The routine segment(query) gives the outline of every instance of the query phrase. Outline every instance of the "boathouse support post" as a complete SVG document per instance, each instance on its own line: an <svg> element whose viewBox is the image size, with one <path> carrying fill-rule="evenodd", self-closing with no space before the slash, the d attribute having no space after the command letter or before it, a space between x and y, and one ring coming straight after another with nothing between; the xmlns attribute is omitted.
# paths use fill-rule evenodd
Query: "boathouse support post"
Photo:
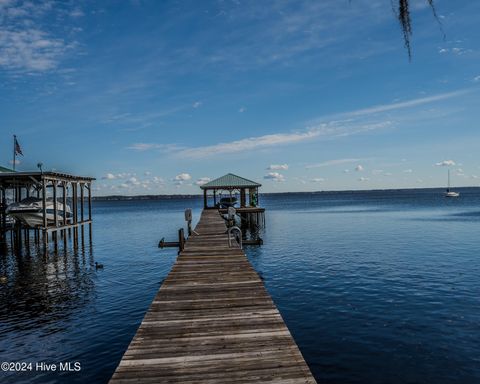
<svg viewBox="0 0 480 384"><path fill-rule="evenodd" d="M205 209L208 208L207 197L207 192L206 188L203 192L205 193L203 193L204 197L204 207Z"/></svg>
<svg viewBox="0 0 480 384"><path fill-rule="evenodd" d="M84 183L80 183L80 215L81 221L83 224L84 220Z"/></svg>
<svg viewBox="0 0 480 384"><path fill-rule="evenodd" d="M89 183L87 184L88 194L88 220L91 221L92 219L92 206L91 208L92 202L91 187L91 183Z"/></svg>
<svg viewBox="0 0 480 384"><path fill-rule="evenodd" d="M78 196L77 192L78 185L76 182L72 182L72 190L73 194L72 198L73 212L73 218L74 224L77 224L78 222Z"/></svg>
<svg viewBox="0 0 480 384"><path fill-rule="evenodd" d="M65 181L63 181L62 184L62 194L63 214L63 226L66 226L67 224L67 212L66 208L67 200L67 193ZM65 237L66 233L64 228L62 231L63 236Z"/></svg>
<svg viewBox="0 0 480 384"><path fill-rule="evenodd" d="M88 210L89 230L89 239L90 247L92 244L92 195L91 190L92 186L91 182L88 182L87 187L88 185Z"/></svg>
<svg viewBox="0 0 480 384"><path fill-rule="evenodd" d="M6 243L6 233L7 229L6 222L6 212L5 214L6 206L6 192L4 188L1 188L1 198L2 212L1 231L0 235L1 237L0 239L2 243Z"/></svg>
<svg viewBox="0 0 480 384"><path fill-rule="evenodd" d="M42 202L43 206L42 210L43 220L43 227L44 231L46 231L47 225L46 205L46 181L44 177L42 177Z"/></svg>
<svg viewBox="0 0 480 384"><path fill-rule="evenodd" d="M53 193L53 198L54 222L55 227L58 228L58 218L57 199L57 181L52 181Z"/></svg>

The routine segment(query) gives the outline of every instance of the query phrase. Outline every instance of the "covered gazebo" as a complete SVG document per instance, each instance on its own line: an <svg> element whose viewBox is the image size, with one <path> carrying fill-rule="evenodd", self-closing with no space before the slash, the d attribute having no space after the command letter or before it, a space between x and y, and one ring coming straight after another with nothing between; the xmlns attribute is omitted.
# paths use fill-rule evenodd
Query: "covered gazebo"
<svg viewBox="0 0 480 384"><path fill-rule="evenodd" d="M228 174L213 180L199 187L203 190L204 200L204 209L212 209L219 208L220 199L222 193L226 193L231 197L239 194L239 208L241 209L258 207L258 190L261 184L234 174L228 172ZM213 201L213 205L208 203Z"/></svg>

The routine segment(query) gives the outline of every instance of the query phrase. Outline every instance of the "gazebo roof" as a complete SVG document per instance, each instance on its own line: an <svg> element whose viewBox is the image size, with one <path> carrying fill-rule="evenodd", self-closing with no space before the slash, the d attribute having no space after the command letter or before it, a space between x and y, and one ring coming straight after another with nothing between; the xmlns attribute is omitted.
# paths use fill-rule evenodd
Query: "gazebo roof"
<svg viewBox="0 0 480 384"><path fill-rule="evenodd" d="M261 184L245 178L235 175L229 172L228 174L213 180L199 187L204 190L206 189L237 188L256 188L261 186Z"/></svg>

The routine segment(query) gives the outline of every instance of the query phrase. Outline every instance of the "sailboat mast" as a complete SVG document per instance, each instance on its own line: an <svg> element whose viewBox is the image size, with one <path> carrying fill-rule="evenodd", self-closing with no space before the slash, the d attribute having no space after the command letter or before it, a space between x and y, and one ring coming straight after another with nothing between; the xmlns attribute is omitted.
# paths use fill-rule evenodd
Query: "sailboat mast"
<svg viewBox="0 0 480 384"><path fill-rule="evenodd" d="M447 192L451 191L450 190L450 169L448 169L448 181Z"/></svg>

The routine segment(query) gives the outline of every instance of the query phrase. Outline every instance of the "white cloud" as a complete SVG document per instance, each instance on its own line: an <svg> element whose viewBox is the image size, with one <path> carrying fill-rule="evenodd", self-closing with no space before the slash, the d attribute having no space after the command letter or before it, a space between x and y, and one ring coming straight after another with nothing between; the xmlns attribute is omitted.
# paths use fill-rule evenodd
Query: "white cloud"
<svg viewBox="0 0 480 384"><path fill-rule="evenodd" d="M281 174L277 172L271 172L264 176L264 179L276 181L274 182L283 182L285 181L285 177Z"/></svg>
<svg viewBox="0 0 480 384"><path fill-rule="evenodd" d="M135 177L132 177L128 179L127 184L135 185L139 185L141 184L139 180Z"/></svg>
<svg viewBox="0 0 480 384"><path fill-rule="evenodd" d="M117 178L116 177L115 175L111 173L107 173L106 175L102 176L102 179L112 180Z"/></svg>
<svg viewBox="0 0 480 384"><path fill-rule="evenodd" d="M351 172L350 171L349 169L346 169L342 172L347 173Z"/></svg>
<svg viewBox="0 0 480 384"><path fill-rule="evenodd" d="M19 159L15 159L15 162L12 160L11 160L8 162L12 165L15 163L15 165L17 165L21 164L21 161Z"/></svg>
<svg viewBox="0 0 480 384"><path fill-rule="evenodd" d="M452 160L445 160L440 162L439 162L434 165L438 166L453 166L457 164Z"/></svg>
<svg viewBox="0 0 480 384"><path fill-rule="evenodd" d="M382 121L384 122L369 124L354 124L352 125L347 122L339 122L323 123L299 132L287 133L280 133L242 139L230 142L221 143L213 145L193 148L183 149L176 153L179 157L200 158L229 153L227 154L249 151L258 149L303 142L311 140L315 138L324 138L343 137L364 132L381 129L391 125L391 121Z"/></svg>
<svg viewBox="0 0 480 384"><path fill-rule="evenodd" d="M195 183L196 185L200 186L205 184L209 182L210 180L211 182L211 178L207 177L201 177L203 178L199 178Z"/></svg>
<svg viewBox="0 0 480 384"><path fill-rule="evenodd" d="M383 170L375 169L370 172L374 175L379 175L383 173L384 172Z"/></svg>
<svg viewBox="0 0 480 384"><path fill-rule="evenodd" d="M144 174L146 176L150 176L151 174L151 172L149 171L145 171Z"/></svg>
<svg viewBox="0 0 480 384"><path fill-rule="evenodd" d="M363 182L369 181L370 179L366 177L360 177L358 180L358 181Z"/></svg>
<svg viewBox="0 0 480 384"><path fill-rule="evenodd" d="M348 116L354 116L369 115L384 112L406 108L416 107L421 105L452 98L463 95L472 91L467 89L468 90L462 90L451 92L420 98L409 100L402 102L397 102L389 104L378 105L370 108L361 109L343 114L341 115Z"/></svg>
<svg viewBox="0 0 480 384"><path fill-rule="evenodd" d="M273 164L268 167L267 166L267 170L288 170L289 168L288 164Z"/></svg>
<svg viewBox="0 0 480 384"><path fill-rule="evenodd" d="M158 184L162 184L164 183L164 179L160 177L154 176L152 181L154 181L152 182Z"/></svg>
<svg viewBox="0 0 480 384"><path fill-rule="evenodd" d="M51 70L56 68L61 57L68 48L67 43L63 40L58 38L54 38L45 32L31 28L23 30L0 30L0 67L13 70L41 72Z"/></svg>
<svg viewBox="0 0 480 384"><path fill-rule="evenodd" d="M199 108L202 104L202 102L201 101L197 101L193 103L192 107L196 109L197 108Z"/></svg>
<svg viewBox="0 0 480 384"><path fill-rule="evenodd" d="M151 143L135 143L130 146L126 148L131 149L139 151L145 151L157 148L159 148L159 144Z"/></svg>
<svg viewBox="0 0 480 384"><path fill-rule="evenodd" d="M407 169L402 171L404 172L402 173L413 173L413 170L411 169Z"/></svg>
<svg viewBox="0 0 480 384"><path fill-rule="evenodd" d="M245 107L241 107L238 112L240 113L244 113L246 110L246 108Z"/></svg>
<svg viewBox="0 0 480 384"><path fill-rule="evenodd" d="M475 82L479 82L480 80L480 75L479 75L473 78L474 83Z"/></svg>
<svg viewBox="0 0 480 384"><path fill-rule="evenodd" d="M126 183L123 183L118 186L121 188L130 188L130 185Z"/></svg>
<svg viewBox="0 0 480 384"><path fill-rule="evenodd" d="M326 180L323 178L313 178L309 180L312 182L322 182Z"/></svg>
<svg viewBox="0 0 480 384"><path fill-rule="evenodd" d="M355 171L360 172L364 171L364 167L362 165L358 165L355 167Z"/></svg>
<svg viewBox="0 0 480 384"><path fill-rule="evenodd" d="M142 152L145 151L157 149L163 152L168 152L177 151L183 149L175 144L169 144L147 143L134 143L127 147L127 149L129 149Z"/></svg>
<svg viewBox="0 0 480 384"><path fill-rule="evenodd" d="M129 173L120 173L116 175L116 178L121 179L125 179L133 176L137 176L135 174Z"/></svg>
<svg viewBox="0 0 480 384"><path fill-rule="evenodd" d="M191 180L191 175L187 173L182 173L175 176L174 181L179 181L181 182Z"/></svg>
<svg viewBox="0 0 480 384"><path fill-rule="evenodd" d="M85 15L83 11L79 8L76 8L70 12L70 16L76 18L81 17Z"/></svg>
<svg viewBox="0 0 480 384"><path fill-rule="evenodd" d="M0 6L0 67L13 72L39 73L57 69L60 63L69 50L73 49L78 45L73 38L73 27L66 27L61 34L55 35L51 26L53 18L62 17L62 10L58 7L54 7L52 1L36 2L25 1L21 2L13 1L1 1Z"/></svg>
<svg viewBox="0 0 480 384"><path fill-rule="evenodd" d="M343 159L337 159L325 161L320 163L307 165L305 168L307 169L316 168L339 165L348 163L357 162L361 160L361 159L350 158L347 158Z"/></svg>

